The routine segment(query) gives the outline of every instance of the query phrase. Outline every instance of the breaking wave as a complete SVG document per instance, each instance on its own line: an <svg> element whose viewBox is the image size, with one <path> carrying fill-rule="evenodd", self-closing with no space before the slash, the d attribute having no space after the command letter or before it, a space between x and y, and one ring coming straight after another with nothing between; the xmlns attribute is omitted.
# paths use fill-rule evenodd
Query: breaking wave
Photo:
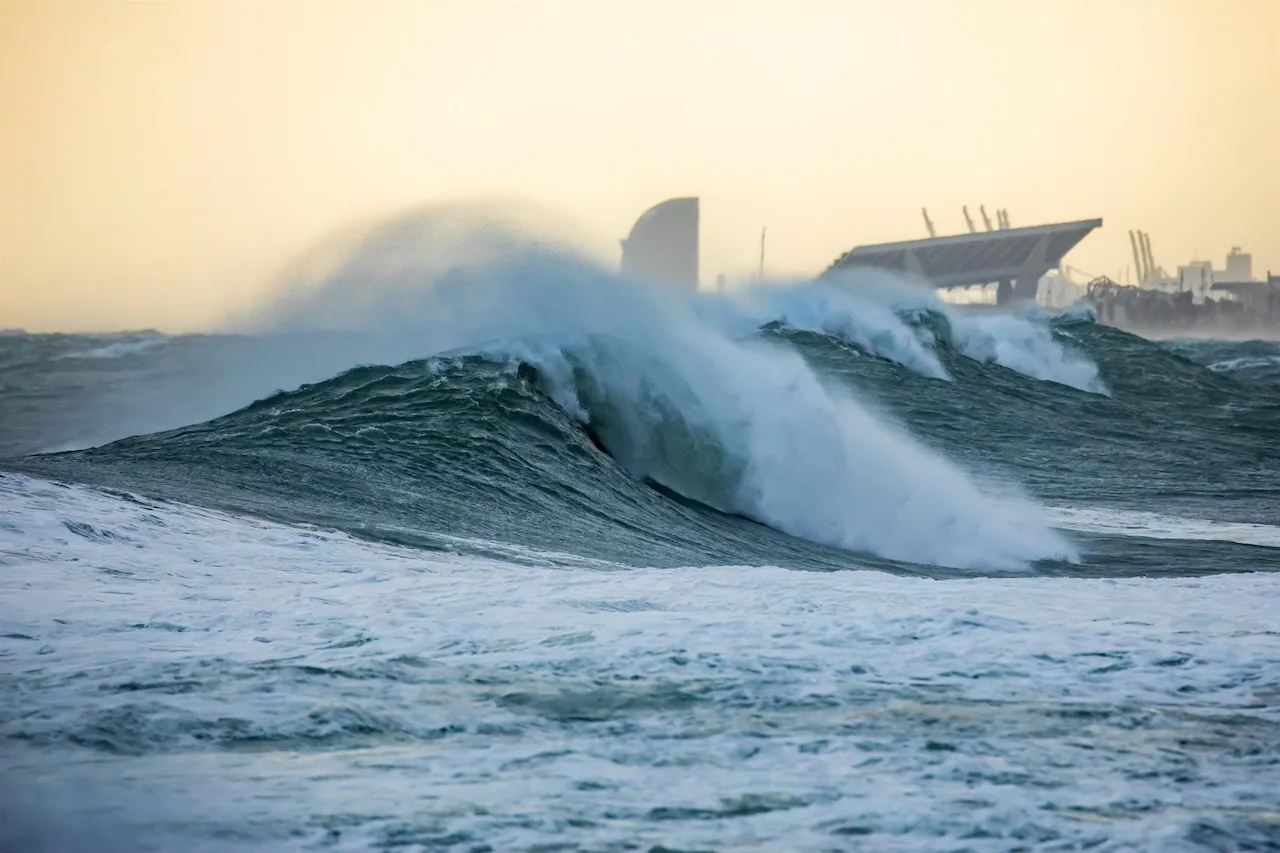
<svg viewBox="0 0 1280 853"><path fill-rule="evenodd" d="M1132 407L1160 407L1164 424L1177 423L1177 404L1207 405L1232 393L1229 379L1138 339L1094 325L1087 313L1005 312L960 308L886 274L872 273L793 284L760 284L725 294L680 292L631 282L568 250L494 226L460 228L428 217L376 233L327 273L263 309L241 337L166 338L161 359L151 336L105 344L153 360L144 379L162 391L126 398L141 415L115 426L114 444L22 461L31 471L428 547L534 548L636 565L763 563L831 568L853 565L999 571L1073 564L1083 555L1028 494L1070 504L1081 490L1110 500L1189 475L1190 460L1143 435ZM1162 470L1115 493L1072 471L1113 470L1131 444ZM1244 442L1272 427L1236 407L1203 456L1233 453L1234 429ZM45 434L44 441L72 447L81 436ZM1071 443L1084 434L1111 436L1109 445ZM157 365L179 365L167 381ZM60 352L86 351L62 340Z"/></svg>
<svg viewBox="0 0 1280 853"><path fill-rule="evenodd" d="M1015 569L1035 560L1075 558L1070 544L1050 528L1034 504L1010 492L993 497L950 461L916 442L905 430L869 412L849 391L824 384L799 354L760 341L742 323L708 321L702 297L628 282L565 252L477 236L466 242L465 256L442 264L440 253L418 254L429 262L415 267L401 250L392 274L377 275L379 256L359 261L360 276L338 275L280 317L286 327L320 315L334 322L331 305L350 305L349 288L360 287L364 329L409 331L422 341L424 354L480 352L493 359L511 359L537 367L542 389L634 475L724 512L741 515L810 541L909 562L965 568ZM786 291L755 291L739 302L758 326L771 320L835 334L931 376L946 375L918 328L912 329L886 305L823 284ZM1027 320L1013 320L1023 337L1011 346L1034 347ZM1002 338L999 326L987 338Z"/></svg>

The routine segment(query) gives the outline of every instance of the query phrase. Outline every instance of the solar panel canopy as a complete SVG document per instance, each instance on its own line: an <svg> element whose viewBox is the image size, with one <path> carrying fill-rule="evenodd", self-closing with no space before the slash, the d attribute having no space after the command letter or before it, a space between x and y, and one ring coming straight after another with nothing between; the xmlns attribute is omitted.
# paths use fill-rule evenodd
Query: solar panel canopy
<svg viewBox="0 0 1280 853"><path fill-rule="evenodd" d="M1102 223L1101 218L1073 222L979 232L909 241L855 247L838 258L822 275L858 268L877 268L926 279L936 288L948 288L1017 280L1021 291L1033 275L1036 280L1046 272L1061 265L1062 257Z"/></svg>

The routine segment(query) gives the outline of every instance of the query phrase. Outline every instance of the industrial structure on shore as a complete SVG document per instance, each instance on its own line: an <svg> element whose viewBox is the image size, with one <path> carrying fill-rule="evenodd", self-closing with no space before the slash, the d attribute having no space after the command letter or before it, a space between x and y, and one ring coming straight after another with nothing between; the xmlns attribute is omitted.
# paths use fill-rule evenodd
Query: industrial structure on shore
<svg viewBox="0 0 1280 853"><path fill-rule="evenodd" d="M1149 233L1130 230L1129 237L1134 259L1137 284L1123 285L1106 278L1095 279L1088 285L1088 298L1095 307L1099 321L1131 330L1151 333L1184 332L1193 333L1201 329L1242 334L1275 333L1280 330L1280 277L1269 273L1263 278L1254 278L1251 255L1232 246L1222 269L1215 269L1210 261L1195 260L1178 267L1175 274L1169 274L1154 260Z"/></svg>
<svg viewBox="0 0 1280 853"><path fill-rule="evenodd" d="M996 306L1035 301L1057 308L1085 299L1092 303L1101 322L1143 332L1194 331L1200 328L1240 332L1280 330L1280 276L1253 277L1252 256L1233 246L1222 269L1215 269L1209 261L1192 261L1169 274L1156 261L1148 232L1129 231L1136 284L1121 284L1105 276L1087 276L1084 284L1071 277L1080 271L1064 264L1064 256L1103 223L1101 218L1014 228L1005 209L997 209L994 225L984 206L979 207L984 230L977 227L967 207L962 209L968 232L940 237L927 210L921 210L929 237L905 241L857 246L838 257L818 278L834 278L845 272L862 269L887 270L944 292L952 298L976 287L987 302L992 286ZM622 244L622 273L630 277L696 290L699 282L699 198L683 197L660 202L641 215ZM763 236L762 231L760 271L763 277Z"/></svg>

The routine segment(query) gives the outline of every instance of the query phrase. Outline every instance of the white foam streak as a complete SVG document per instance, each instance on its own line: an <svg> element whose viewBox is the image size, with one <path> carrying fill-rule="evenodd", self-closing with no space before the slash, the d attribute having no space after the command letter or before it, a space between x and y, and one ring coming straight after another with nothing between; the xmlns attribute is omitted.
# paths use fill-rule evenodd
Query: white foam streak
<svg viewBox="0 0 1280 853"><path fill-rule="evenodd" d="M1268 356L1249 356L1230 359L1209 364L1209 369L1217 372L1228 373L1280 366L1280 355L1272 355Z"/></svg>
<svg viewBox="0 0 1280 853"><path fill-rule="evenodd" d="M1280 527L1264 524L1197 519L1150 512L1107 508L1053 507L1048 510L1052 523L1063 529L1142 538L1199 541L1218 541L1274 548L1280 548Z"/></svg>

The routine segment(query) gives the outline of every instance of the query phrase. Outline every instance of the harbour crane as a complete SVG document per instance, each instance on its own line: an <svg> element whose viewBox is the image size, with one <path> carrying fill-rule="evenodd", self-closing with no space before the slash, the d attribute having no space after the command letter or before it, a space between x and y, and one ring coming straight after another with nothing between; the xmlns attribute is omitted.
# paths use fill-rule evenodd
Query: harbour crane
<svg viewBox="0 0 1280 853"><path fill-rule="evenodd" d="M1133 230L1129 230L1129 237L1135 265L1135 272L1139 286L1145 284L1148 274L1144 262L1144 255L1139 249L1139 243L1138 238Z"/></svg>

